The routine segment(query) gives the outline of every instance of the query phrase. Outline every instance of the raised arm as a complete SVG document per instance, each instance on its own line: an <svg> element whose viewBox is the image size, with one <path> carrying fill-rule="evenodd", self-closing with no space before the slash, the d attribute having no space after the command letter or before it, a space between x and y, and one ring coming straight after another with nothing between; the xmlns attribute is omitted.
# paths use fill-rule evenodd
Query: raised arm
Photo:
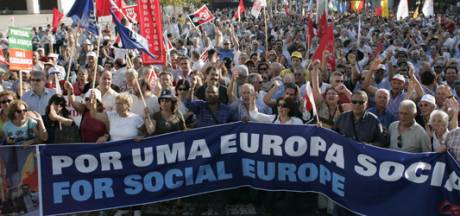
<svg viewBox="0 0 460 216"><path fill-rule="evenodd" d="M94 92L92 92L91 95L90 102L91 104L90 113L92 117L102 122L106 125L110 125L109 122L108 117L106 112L97 112L97 103L96 98Z"/></svg>
<svg viewBox="0 0 460 216"><path fill-rule="evenodd" d="M416 93L415 97L410 98L414 100L414 101L418 101L424 94L423 88L418 80L415 75L415 70L412 64L409 64L409 71L408 73L410 80L413 84L414 89Z"/></svg>
<svg viewBox="0 0 460 216"><path fill-rule="evenodd" d="M227 96L229 100L228 104L230 104L237 100L237 98L235 94L236 79L237 79L239 75L239 71L238 70L234 70L232 74L232 76L230 82L228 86L227 92Z"/></svg>
<svg viewBox="0 0 460 216"><path fill-rule="evenodd" d="M374 74L378 69L378 67L381 62L382 61L378 58L373 61L372 61L370 66L369 71L366 75L366 76L363 82L363 87L362 87L367 93L371 95L375 95L375 93L378 89L370 84L373 80L373 76Z"/></svg>
<svg viewBox="0 0 460 216"><path fill-rule="evenodd" d="M273 87L270 89L268 93L264 96L263 100L266 105L270 107L271 107L275 106L276 103L272 98L274 94L278 89L280 85L280 81L276 80L277 81L274 81Z"/></svg>
<svg viewBox="0 0 460 216"><path fill-rule="evenodd" d="M320 63L317 59L314 63L313 61L313 68L311 72L312 88L312 92L316 105L317 105L321 104L322 100L321 92L319 84L319 75L320 71L319 66L320 68Z"/></svg>
<svg viewBox="0 0 460 216"><path fill-rule="evenodd" d="M86 108L84 104L80 103L75 100L74 90L72 85L71 84L71 83L66 81L64 85L65 90L68 92L68 100L70 104L77 112L82 113L84 112Z"/></svg>

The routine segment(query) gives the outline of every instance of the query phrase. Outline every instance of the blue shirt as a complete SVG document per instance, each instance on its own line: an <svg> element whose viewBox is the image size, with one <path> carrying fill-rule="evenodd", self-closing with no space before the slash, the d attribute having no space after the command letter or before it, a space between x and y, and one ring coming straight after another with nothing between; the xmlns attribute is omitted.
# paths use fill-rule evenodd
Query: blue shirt
<svg viewBox="0 0 460 216"><path fill-rule="evenodd" d="M239 120L238 119L237 113L239 112L230 106L220 103L217 112L213 113L211 111L208 107L208 102L201 100L192 101L188 99L185 103L185 106L196 115L197 123L197 127L203 127L231 122Z"/></svg>
<svg viewBox="0 0 460 216"><path fill-rule="evenodd" d="M41 115L45 115L46 108L48 104L49 99L56 93L54 89L50 89L46 88L41 96L39 96L32 90L25 92L23 96L22 95L22 100L26 102L28 106L29 110L36 111Z"/></svg>
<svg viewBox="0 0 460 216"><path fill-rule="evenodd" d="M388 113L389 111L398 121L399 119L399 114L398 116L399 110L399 106L401 102L405 99L406 95L406 93L402 91L396 96L395 97L391 96L391 91L390 94L390 100L387 109Z"/></svg>
<svg viewBox="0 0 460 216"><path fill-rule="evenodd" d="M373 107L368 109L368 112L375 114L383 126L384 128L388 128L391 123L398 120L392 114L386 110L382 113L378 113L376 107Z"/></svg>

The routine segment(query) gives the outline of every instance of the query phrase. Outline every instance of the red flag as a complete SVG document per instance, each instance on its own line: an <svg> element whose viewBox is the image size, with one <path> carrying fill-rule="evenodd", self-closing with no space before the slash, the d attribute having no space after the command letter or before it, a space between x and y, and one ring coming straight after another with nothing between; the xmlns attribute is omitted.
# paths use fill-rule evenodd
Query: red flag
<svg viewBox="0 0 460 216"><path fill-rule="evenodd" d="M203 24L210 22L215 19L215 17L207 7L208 6L204 5L202 7L193 13L188 15L188 17L191 21L194 26L197 27Z"/></svg>
<svg viewBox="0 0 460 216"><path fill-rule="evenodd" d="M209 47L207 48L201 53L200 58L203 62L207 62L208 60L208 53Z"/></svg>
<svg viewBox="0 0 460 216"><path fill-rule="evenodd" d="M58 8L53 8L53 15L52 28L52 32L56 34L57 28L62 19L64 15L64 14L57 9Z"/></svg>
<svg viewBox="0 0 460 216"><path fill-rule="evenodd" d="M99 17L103 16L107 16L111 15L110 12L111 5L110 1L106 0L96 0L96 16Z"/></svg>
<svg viewBox="0 0 460 216"><path fill-rule="evenodd" d="M351 1L351 7L352 11L357 12L355 13L360 13L364 7L365 5L365 0L353 0L355 1Z"/></svg>
<svg viewBox="0 0 460 216"><path fill-rule="evenodd" d="M322 37L323 35L326 31L328 27L327 22L327 20L326 13L323 13L320 18L319 28L318 37Z"/></svg>
<svg viewBox="0 0 460 216"><path fill-rule="evenodd" d="M375 9L375 16L382 16L382 13L383 11L381 6L377 7Z"/></svg>
<svg viewBox="0 0 460 216"><path fill-rule="evenodd" d="M234 15L233 18L234 19L240 19L241 14L243 13L245 9L244 4L244 0L239 0L239 4L237 10L236 10Z"/></svg>
<svg viewBox="0 0 460 216"><path fill-rule="evenodd" d="M310 15L309 13L307 20L308 29L307 36L307 43L308 47L311 47L312 40L314 36L313 23L311 19Z"/></svg>
<svg viewBox="0 0 460 216"><path fill-rule="evenodd" d="M331 65L332 69L335 69L335 64L334 45L334 35L333 31L334 27L332 24L327 27L325 34L321 37L319 45L314 55L313 56L312 61L319 59L321 62L323 57L323 52L327 50L331 53L330 58L329 56L328 64Z"/></svg>

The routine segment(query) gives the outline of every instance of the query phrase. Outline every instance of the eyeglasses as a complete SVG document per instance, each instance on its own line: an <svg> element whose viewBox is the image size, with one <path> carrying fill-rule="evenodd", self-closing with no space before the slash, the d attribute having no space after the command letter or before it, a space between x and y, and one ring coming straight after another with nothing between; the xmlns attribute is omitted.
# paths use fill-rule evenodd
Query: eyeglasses
<svg viewBox="0 0 460 216"><path fill-rule="evenodd" d="M400 133L397 139L398 143L397 141L397 146L398 148L402 148L402 137Z"/></svg>
<svg viewBox="0 0 460 216"><path fill-rule="evenodd" d="M41 79L30 79L31 82L41 82L43 80Z"/></svg>
<svg viewBox="0 0 460 216"><path fill-rule="evenodd" d="M354 104L358 104L362 105L365 104L365 101L361 101L353 100L352 103Z"/></svg>
<svg viewBox="0 0 460 216"><path fill-rule="evenodd" d="M26 109L22 109L24 110L16 110L15 112L19 114L24 113L25 113L29 110Z"/></svg>
<svg viewBox="0 0 460 216"><path fill-rule="evenodd" d="M277 106L282 108L286 108L289 106L285 103L278 103Z"/></svg>
<svg viewBox="0 0 460 216"><path fill-rule="evenodd" d="M259 68L259 71L264 71L268 70L268 68Z"/></svg>
<svg viewBox="0 0 460 216"><path fill-rule="evenodd" d="M6 100L0 101L1 104L11 103L13 100L8 99Z"/></svg>
<svg viewBox="0 0 460 216"><path fill-rule="evenodd" d="M177 88L178 91L186 91L188 89L184 88Z"/></svg>
<svg viewBox="0 0 460 216"><path fill-rule="evenodd" d="M426 103L420 103L420 107L426 107L430 105Z"/></svg>

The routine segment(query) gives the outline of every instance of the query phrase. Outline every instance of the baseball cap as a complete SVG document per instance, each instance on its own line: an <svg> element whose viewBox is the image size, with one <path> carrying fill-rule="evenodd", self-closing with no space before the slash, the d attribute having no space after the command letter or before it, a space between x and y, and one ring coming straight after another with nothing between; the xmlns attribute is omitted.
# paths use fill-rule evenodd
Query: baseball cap
<svg viewBox="0 0 460 216"><path fill-rule="evenodd" d="M84 40L83 44L86 45L84 44L91 45L92 44L90 40L89 39L85 39L87 40Z"/></svg>
<svg viewBox="0 0 460 216"><path fill-rule="evenodd" d="M91 96L91 92L95 92L95 95L96 99L100 101L101 103L102 99L102 98L100 90L99 90L95 88L89 90L85 93L84 98L90 98Z"/></svg>
<svg viewBox="0 0 460 216"><path fill-rule="evenodd" d="M433 105L436 106L436 101L435 97L429 94L425 94L421 99L420 101L424 101Z"/></svg>
<svg viewBox="0 0 460 216"><path fill-rule="evenodd" d="M49 53L48 56L48 58L57 58L60 56L58 54L54 53Z"/></svg>
<svg viewBox="0 0 460 216"><path fill-rule="evenodd" d="M294 51L291 56L293 58L297 58L302 59L303 58L301 53L297 51Z"/></svg>
<svg viewBox="0 0 460 216"><path fill-rule="evenodd" d="M401 81L405 83L405 81L406 81L404 76L400 74L397 74L393 76L392 80L396 80L394 79Z"/></svg>
<svg viewBox="0 0 460 216"><path fill-rule="evenodd" d="M165 98L169 99L176 100L176 99L175 95L173 95L171 90L167 89L163 90L162 90L160 95L161 96L157 98L160 100L161 99L165 99Z"/></svg>
<svg viewBox="0 0 460 216"><path fill-rule="evenodd" d="M88 57L96 57L96 53L91 51L92 52L89 52L85 55Z"/></svg>

